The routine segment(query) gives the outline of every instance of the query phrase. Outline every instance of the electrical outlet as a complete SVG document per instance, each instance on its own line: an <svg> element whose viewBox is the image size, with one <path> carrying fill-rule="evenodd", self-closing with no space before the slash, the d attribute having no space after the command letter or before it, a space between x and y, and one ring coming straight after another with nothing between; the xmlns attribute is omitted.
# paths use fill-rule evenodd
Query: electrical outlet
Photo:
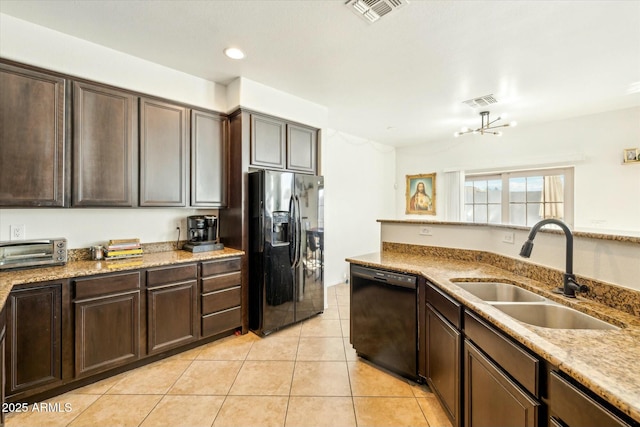
<svg viewBox="0 0 640 427"><path fill-rule="evenodd" d="M23 224L13 224L11 225L10 226L10 239L11 241L18 240L24 240L25 238L25 225Z"/></svg>
<svg viewBox="0 0 640 427"><path fill-rule="evenodd" d="M419 233L421 235L426 236L430 236L432 235L432 231L430 227L421 227Z"/></svg>
<svg viewBox="0 0 640 427"><path fill-rule="evenodd" d="M513 244L514 244L515 238L515 233L513 232L506 232L503 234L502 241L503 242Z"/></svg>

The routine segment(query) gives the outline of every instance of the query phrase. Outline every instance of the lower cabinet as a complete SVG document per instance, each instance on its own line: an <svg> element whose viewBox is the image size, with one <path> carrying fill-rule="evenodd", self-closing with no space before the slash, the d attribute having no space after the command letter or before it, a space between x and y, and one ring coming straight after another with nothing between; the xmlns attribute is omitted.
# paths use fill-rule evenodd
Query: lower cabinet
<svg viewBox="0 0 640 427"><path fill-rule="evenodd" d="M147 270L147 326L148 354L154 354L195 341L199 337L198 326L197 264L192 264L184 266L159 268Z"/></svg>
<svg viewBox="0 0 640 427"><path fill-rule="evenodd" d="M241 258L202 262L201 283L201 301L202 323L201 333L203 337L210 336L242 327L241 296Z"/></svg>
<svg viewBox="0 0 640 427"><path fill-rule="evenodd" d="M425 360L425 378L430 388L436 395L454 427L593 427L622 427L639 426L636 422L554 367L498 329L476 313L466 308L439 288L427 282L424 314L425 345L421 355Z"/></svg>
<svg viewBox="0 0 640 427"><path fill-rule="evenodd" d="M76 296L74 300L75 322L75 377L86 376L135 361L140 358L140 272L134 272L74 280Z"/></svg>
<svg viewBox="0 0 640 427"><path fill-rule="evenodd" d="M62 344L61 340L62 330L62 283L49 283L11 291L6 308L7 315L6 344L6 366L7 378L5 390L7 398L13 395L22 395L32 390L47 386L54 386L62 381Z"/></svg>
<svg viewBox="0 0 640 427"><path fill-rule="evenodd" d="M558 372L550 371L548 381L548 397L547 401L549 408L549 426L564 426L571 427L586 426L617 427L630 426L631 424L626 422L620 417L616 415L610 410L590 396L567 379L563 378Z"/></svg>
<svg viewBox="0 0 640 427"><path fill-rule="evenodd" d="M465 426L474 427L500 427L534 427L538 425L538 410L540 403L533 399L513 381L494 363L469 341L465 339L464 348L464 372Z"/></svg>
<svg viewBox="0 0 640 427"><path fill-rule="evenodd" d="M461 408L462 394L461 390L462 372L461 366L463 337L460 331L461 324L462 306L437 290L431 284L427 284L426 327L426 344L425 348L426 368L426 379L429 386L439 398L446 413L454 427L462 426L462 413Z"/></svg>
<svg viewBox="0 0 640 427"><path fill-rule="evenodd" d="M427 381L431 388L439 397L446 412L454 426L461 426L461 386L461 364L462 334L450 324L439 314L429 306L427 306L426 318L427 326Z"/></svg>
<svg viewBox="0 0 640 427"><path fill-rule="evenodd" d="M489 426L534 427L539 425L540 391L540 360L470 311L464 311L464 332L465 336L463 364L464 376L464 410L465 426L472 427Z"/></svg>
<svg viewBox="0 0 640 427"><path fill-rule="evenodd" d="M6 375L5 362L5 349L6 327L6 310L3 308L0 312L0 403L4 406L5 398ZM0 413L0 426L4 426L5 420L5 408L3 407Z"/></svg>
<svg viewBox="0 0 640 427"><path fill-rule="evenodd" d="M127 271L19 286L12 290L0 315L0 370L0 402L16 402L35 401L44 396L48 397L57 390L66 390L75 383L90 381L90 377L108 375L108 371L126 369L128 365L144 363L143 359L155 360L199 342L207 342L224 333L230 334L242 326L241 303L241 256L197 263L177 264L161 267Z"/></svg>

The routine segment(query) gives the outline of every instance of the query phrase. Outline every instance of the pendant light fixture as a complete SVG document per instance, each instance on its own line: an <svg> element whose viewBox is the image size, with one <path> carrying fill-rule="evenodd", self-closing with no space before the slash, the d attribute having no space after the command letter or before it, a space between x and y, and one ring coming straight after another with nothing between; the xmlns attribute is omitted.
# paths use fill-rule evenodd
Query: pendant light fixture
<svg viewBox="0 0 640 427"><path fill-rule="evenodd" d="M493 124L502 119L499 116L496 120L491 120L489 114L490 114L489 110L480 112L481 120L481 126L476 129L470 129L465 127L461 129L461 131L454 133L454 138L468 133L479 134L483 135L486 134L491 134L501 136L503 132L495 131L495 129L507 127L513 127L517 125L517 122L513 121L507 124L495 125Z"/></svg>

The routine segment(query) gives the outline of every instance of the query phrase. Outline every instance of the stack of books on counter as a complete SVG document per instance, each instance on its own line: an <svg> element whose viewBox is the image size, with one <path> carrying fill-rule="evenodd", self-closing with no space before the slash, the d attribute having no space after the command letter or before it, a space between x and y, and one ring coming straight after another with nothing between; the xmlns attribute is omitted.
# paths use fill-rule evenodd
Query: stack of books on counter
<svg viewBox="0 0 640 427"><path fill-rule="evenodd" d="M137 237L132 239L122 239L110 240L105 250L105 259L108 260L142 257L143 251L140 241Z"/></svg>

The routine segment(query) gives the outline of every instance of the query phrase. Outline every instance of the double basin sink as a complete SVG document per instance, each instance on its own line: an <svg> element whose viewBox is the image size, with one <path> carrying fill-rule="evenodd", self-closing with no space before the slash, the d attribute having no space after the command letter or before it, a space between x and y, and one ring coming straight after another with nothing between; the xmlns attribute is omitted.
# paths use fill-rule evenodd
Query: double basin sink
<svg viewBox="0 0 640 427"><path fill-rule="evenodd" d="M511 317L524 323L545 328L560 329L618 330L617 326L611 324L571 308L561 305L535 293L509 283L495 282L456 282L455 285L479 298L505 313Z"/></svg>

